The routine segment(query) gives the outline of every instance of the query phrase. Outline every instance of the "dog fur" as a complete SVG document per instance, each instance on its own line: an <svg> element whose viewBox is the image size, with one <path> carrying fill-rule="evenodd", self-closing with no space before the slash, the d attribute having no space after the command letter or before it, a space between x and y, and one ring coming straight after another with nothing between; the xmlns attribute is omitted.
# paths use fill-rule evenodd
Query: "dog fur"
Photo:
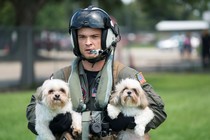
<svg viewBox="0 0 210 140"><path fill-rule="evenodd" d="M54 136L49 128L49 124L52 119L57 115L62 113L64 114L68 112L72 115L72 125L68 127L72 127L73 131L73 135L77 136L76 135L81 133L82 129L81 121L82 119L81 114L74 111L73 111L72 107L72 103L71 101L69 88L67 83L61 80L57 79L52 79L50 80L46 80L41 87L37 88L37 91L35 95L36 99L36 105L35 109L36 119L36 124L35 128L38 134L37 139L38 140L56 140L55 136Z"/></svg>
<svg viewBox="0 0 210 140"><path fill-rule="evenodd" d="M120 131L118 135L118 139L121 140L125 140L129 139L136 140L142 140L144 135L146 125L152 120L154 116L153 112L148 106L148 101L144 92L140 85L139 81L135 80L136 79L127 78L118 83L115 88L115 92L111 95L110 101L107 107L107 111L110 118L113 119L117 118L117 117L121 111L125 116L133 116L136 124L134 130L128 129L124 131Z"/></svg>

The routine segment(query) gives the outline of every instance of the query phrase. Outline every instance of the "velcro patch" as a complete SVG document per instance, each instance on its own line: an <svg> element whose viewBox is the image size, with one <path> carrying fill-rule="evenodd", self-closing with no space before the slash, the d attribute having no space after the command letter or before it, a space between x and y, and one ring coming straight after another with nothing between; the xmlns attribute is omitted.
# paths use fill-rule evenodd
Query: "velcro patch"
<svg viewBox="0 0 210 140"><path fill-rule="evenodd" d="M137 80L141 83L139 84L144 84L146 81L142 73L143 72L140 72L136 74L136 76Z"/></svg>

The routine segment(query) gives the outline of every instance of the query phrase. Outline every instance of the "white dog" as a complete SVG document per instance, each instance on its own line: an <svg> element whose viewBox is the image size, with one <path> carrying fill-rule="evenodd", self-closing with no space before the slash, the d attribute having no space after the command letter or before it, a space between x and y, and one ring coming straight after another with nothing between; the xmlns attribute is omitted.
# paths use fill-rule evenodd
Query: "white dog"
<svg viewBox="0 0 210 140"><path fill-rule="evenodd" d="M118 83L115 88L115 92L111 95L110 101L107 107L108 114L111 119L116 119L120 112L121 112L126 116L133 116L136 124L134 130L128 129L125 131L121 131L118 135L118 139L122 140L133 139L131 140L143 139L145 128L148 123L152 120L154 116L153 112L148 106L148 101L144 92L138 80L127 78Z"/></svg>
<svg viewBox="0 0 210 140"><path fill-rule="evenodd" d="M73 135L76 135L81 133L82 127L81 123L82 117L81 119L81 114L73 111L72 108L72 104L68 85L64 81L57 79L52 79L50 80L46 80L41 87L38 88L35 96L37 101L35 110L36 118L36 124L35 128L38 134L37 139L38 140L54 140L56 139L49 128L49 124L52 119L57 115L62 113L64 114L68 112L72 115L72 126L68 126L73 128Z"/></svg>

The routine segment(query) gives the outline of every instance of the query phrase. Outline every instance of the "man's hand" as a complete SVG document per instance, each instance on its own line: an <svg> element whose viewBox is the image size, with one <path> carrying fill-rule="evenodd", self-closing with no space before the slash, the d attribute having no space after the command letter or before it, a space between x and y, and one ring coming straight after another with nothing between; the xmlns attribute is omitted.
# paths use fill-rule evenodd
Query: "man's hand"
<svg viewBox="0 0 210 140"><path fill-rule="evenodd" d="M70 125L71 127L72 121L71 114L69 113L65 113L67 114L59 114L50 122L49 127L52 132L54 135L57 134L61 134L66 131L70 130Z"/></svg>

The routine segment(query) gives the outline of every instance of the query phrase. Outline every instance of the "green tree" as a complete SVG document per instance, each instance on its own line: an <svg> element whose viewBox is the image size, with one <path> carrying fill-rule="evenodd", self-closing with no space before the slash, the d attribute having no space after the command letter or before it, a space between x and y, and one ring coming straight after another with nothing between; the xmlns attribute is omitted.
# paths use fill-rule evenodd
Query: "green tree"
<svg viewBox="0 0 210 140"><path fill-rule="evenodd" d="M13 22L15 26L22 26L26 25L29 26L34 25L35 21L36 21L37 15L41 8L42 9L47 3L54 2L62 2L62 0L0 0L0 4L2 8L3 6L3 11L1 8L0 12L1 11L0 13L4 13L5 10L7 10L7 12L11 12L10 15L12 12L12 16L11 18L9 19L4 19L0 22L3 23L10 21L10 19L13 18L14 21L11 22ZM3 17L9 17L6 13Z"/></svg>
<svg viewBox="0 0 210 140"><path fill-rule="evenodd" d="M48 3L44 8L40 10L37 16L36 23L35 21L34 26L43 28L52 29L66 29L68 26L68 13L65 3L60 3L56 4L52 3Z"/></svg>
<svg viewBox="0 0 210 140"><path fill-rule="evenodd" d="M140 0L137 2L139 6L140 6L142 10L146 12L148 17L150 18L154 18L157 20L164 20L162 19L169 20L178 20L197 19L201 19L202 15L202 12L209 9L208 5L210 4L209 0L168 0L148 0ZM199 12L197 13L199 14L195 15L195 11Z"/></svg>
<svg viewBox="0 0 210 140"><path fill-rule="evenodd" d="M57 29L62 28L66 28L67 25L66 25L69 21L70 16L79 8L83 8L92 5L98 6L102 8L109 13L114 13L121 10L120 9L123 3L119 0L108 0L104 1L100 0L0 0L0 25L22 26L35 26L47 28L55 28ZM117 9L116 7L117 4Z"/></svg>
<svg viewBox="0 0 210 140"><path fill-rule="evenodd" d="M15 13L13 7L11 3L7 1L4 2L0 0L0 18L1 16L0 21L0 25L5 25L9 26L14 25L15 21L14 19L15 17Z"/></svg>

